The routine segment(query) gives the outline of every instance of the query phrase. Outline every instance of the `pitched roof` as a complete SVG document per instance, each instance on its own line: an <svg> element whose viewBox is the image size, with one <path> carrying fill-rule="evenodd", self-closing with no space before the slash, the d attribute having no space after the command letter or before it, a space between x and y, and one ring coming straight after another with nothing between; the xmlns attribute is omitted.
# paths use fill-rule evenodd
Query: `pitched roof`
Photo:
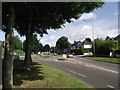
<svg viewBox="0 0 120 90"><path fill-rule="evenodd" d="M92 43L86 40L84 40L82 44L85 45L92 45Z"/></svg>
<svg viewBox="0 0 120 90"><path fill-rule="evenodd" d="M120 40L120 34L113 39L115 40Z"/></svg>

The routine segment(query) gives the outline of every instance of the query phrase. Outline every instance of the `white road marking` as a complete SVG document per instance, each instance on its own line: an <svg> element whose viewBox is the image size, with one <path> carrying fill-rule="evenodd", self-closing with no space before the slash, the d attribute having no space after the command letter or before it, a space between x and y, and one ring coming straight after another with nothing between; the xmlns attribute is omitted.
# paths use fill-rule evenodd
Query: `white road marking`
<svg viewBox="0 0 120 90"><path fill-rule="evenodd" d="M76 62L68 61L67 62L71 63L76 64Z"/></svg>
<svg viewBox="0 0 120 90"><path fill-rule="evenodd" d="M87 77L85 75L78 73L68 69L64 69L66 70L73 73L83 77Z"/></svg>
<svg viewBox="0 0 120 90"><path fill-rule="evenodd" d="M102 70L114 73L118 74L118 72L113 70L111 70L101 67L93 65L89 65L82 62L78 62L78 63L85 65L85 66L93 68ZM55 60L53 61L64 62L69 62L70 63L77 64L77 62L76 62L68 61Z"/></svg>
<svg viewBox="0 0 120 90"><path fill-rule="evenodd" d="M84 66L90 67L90 65L86 65Z"/></svg>
<svg viewBox="0 0 120 90"><path fill-rule="evenodd" d="M93 65L87 65L87 64L84 66L91 67L92 67L96 69L100 69L106 71L114 73L118 73L117 74L119 73L116 71L111 70L103 68L104 67L101 67Z"/></svg>
<svg viewBox="0 0 120 90"><path fill-rule="evenodd" d="M116 88L110 85L107 85L107 87L115 89Z"/></svg>

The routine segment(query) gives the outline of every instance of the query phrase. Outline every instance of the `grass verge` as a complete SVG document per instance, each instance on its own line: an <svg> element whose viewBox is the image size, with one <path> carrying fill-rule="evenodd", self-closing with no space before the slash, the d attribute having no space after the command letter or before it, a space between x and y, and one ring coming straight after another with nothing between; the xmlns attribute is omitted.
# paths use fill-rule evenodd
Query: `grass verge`
<svg viewBox="0 0 120 90"><path fill-rule="evenodd" d="M30 71L26 72L24 72L22 66L18 69L19 68L15 68L14 71L14 88L76 88L73 90L80 88L89 88L86 90L90 90L90 89L88 85L84 83L79 80L78 80L70 75L62 71L56 69L47 65L37 64L39 63L34 63L32 66L31 64Z"/></svg>
<svg viewBox="0 0 120 90"><path fill-rule="evenodd" d="M85 57L92 60L96 60L101 61L112 63L120 63L120 58L114 58L102 57Z"/></svg>

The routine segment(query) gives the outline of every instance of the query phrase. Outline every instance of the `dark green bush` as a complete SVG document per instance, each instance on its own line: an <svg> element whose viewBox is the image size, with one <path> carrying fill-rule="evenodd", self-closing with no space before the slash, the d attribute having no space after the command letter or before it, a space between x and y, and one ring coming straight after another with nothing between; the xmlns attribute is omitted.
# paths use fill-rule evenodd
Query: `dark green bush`
<svg viewBox="0 0 120 90"><path fill-rule="evenodd" d="M83 49L75 49L70 51L72 52L70 53L74 53L74 55L83 55L84 53L83 54Z"/></svg>
<svg viewBox="0 0 120 90"><path fill-rule="evenodd" d="M115 54L120 54L120 50L117 50L113 52L117 53Z"/></svg>
<svg viewBox="0 0 120 90"><path fill-rule="evenodd" d="M108 57L110 53L111 51L112 53L112 49L114 45L114 41L110 41L106 40L96 39L95 42L95 56L104 56Z"/></svg>
<svg viewBox="0 0 120 90"><path fill-rule="evenodd" d="M83 52L86 53L87 53L91 52L91 48L83 48Z"/></svg>

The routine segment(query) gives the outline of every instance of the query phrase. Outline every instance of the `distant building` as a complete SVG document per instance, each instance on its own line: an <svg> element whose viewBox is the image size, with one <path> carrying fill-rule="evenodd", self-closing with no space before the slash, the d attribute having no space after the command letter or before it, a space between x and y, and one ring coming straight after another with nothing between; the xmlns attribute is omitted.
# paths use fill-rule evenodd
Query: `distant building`
<svg viewBox="0 0 120 90"><path fill-rule="evenodd" d="M82 42L80 41L74 41L74 42L71 47L72 50L75 49L83 48Z"/></svg>
<svg viewBox="0 0 120 90"><path fill-rule="evenodd" d="M83 44L83 48L92 48L92 42L85 40L81 43Z"/></svg>
<svg viewBox="0 0 120 90"><path fill-rule="evenodd" d="M72 51L73 49L86 48L92 48L92 42L89 41L85 39L83 42L79 41L74 41L74 42L71 47Z"/></svg>
<svg viewBox="0 0 120 90"><path fill-rule="evenodd" d="M120 40L120 34L113 39L115 40Z"/></svg>

